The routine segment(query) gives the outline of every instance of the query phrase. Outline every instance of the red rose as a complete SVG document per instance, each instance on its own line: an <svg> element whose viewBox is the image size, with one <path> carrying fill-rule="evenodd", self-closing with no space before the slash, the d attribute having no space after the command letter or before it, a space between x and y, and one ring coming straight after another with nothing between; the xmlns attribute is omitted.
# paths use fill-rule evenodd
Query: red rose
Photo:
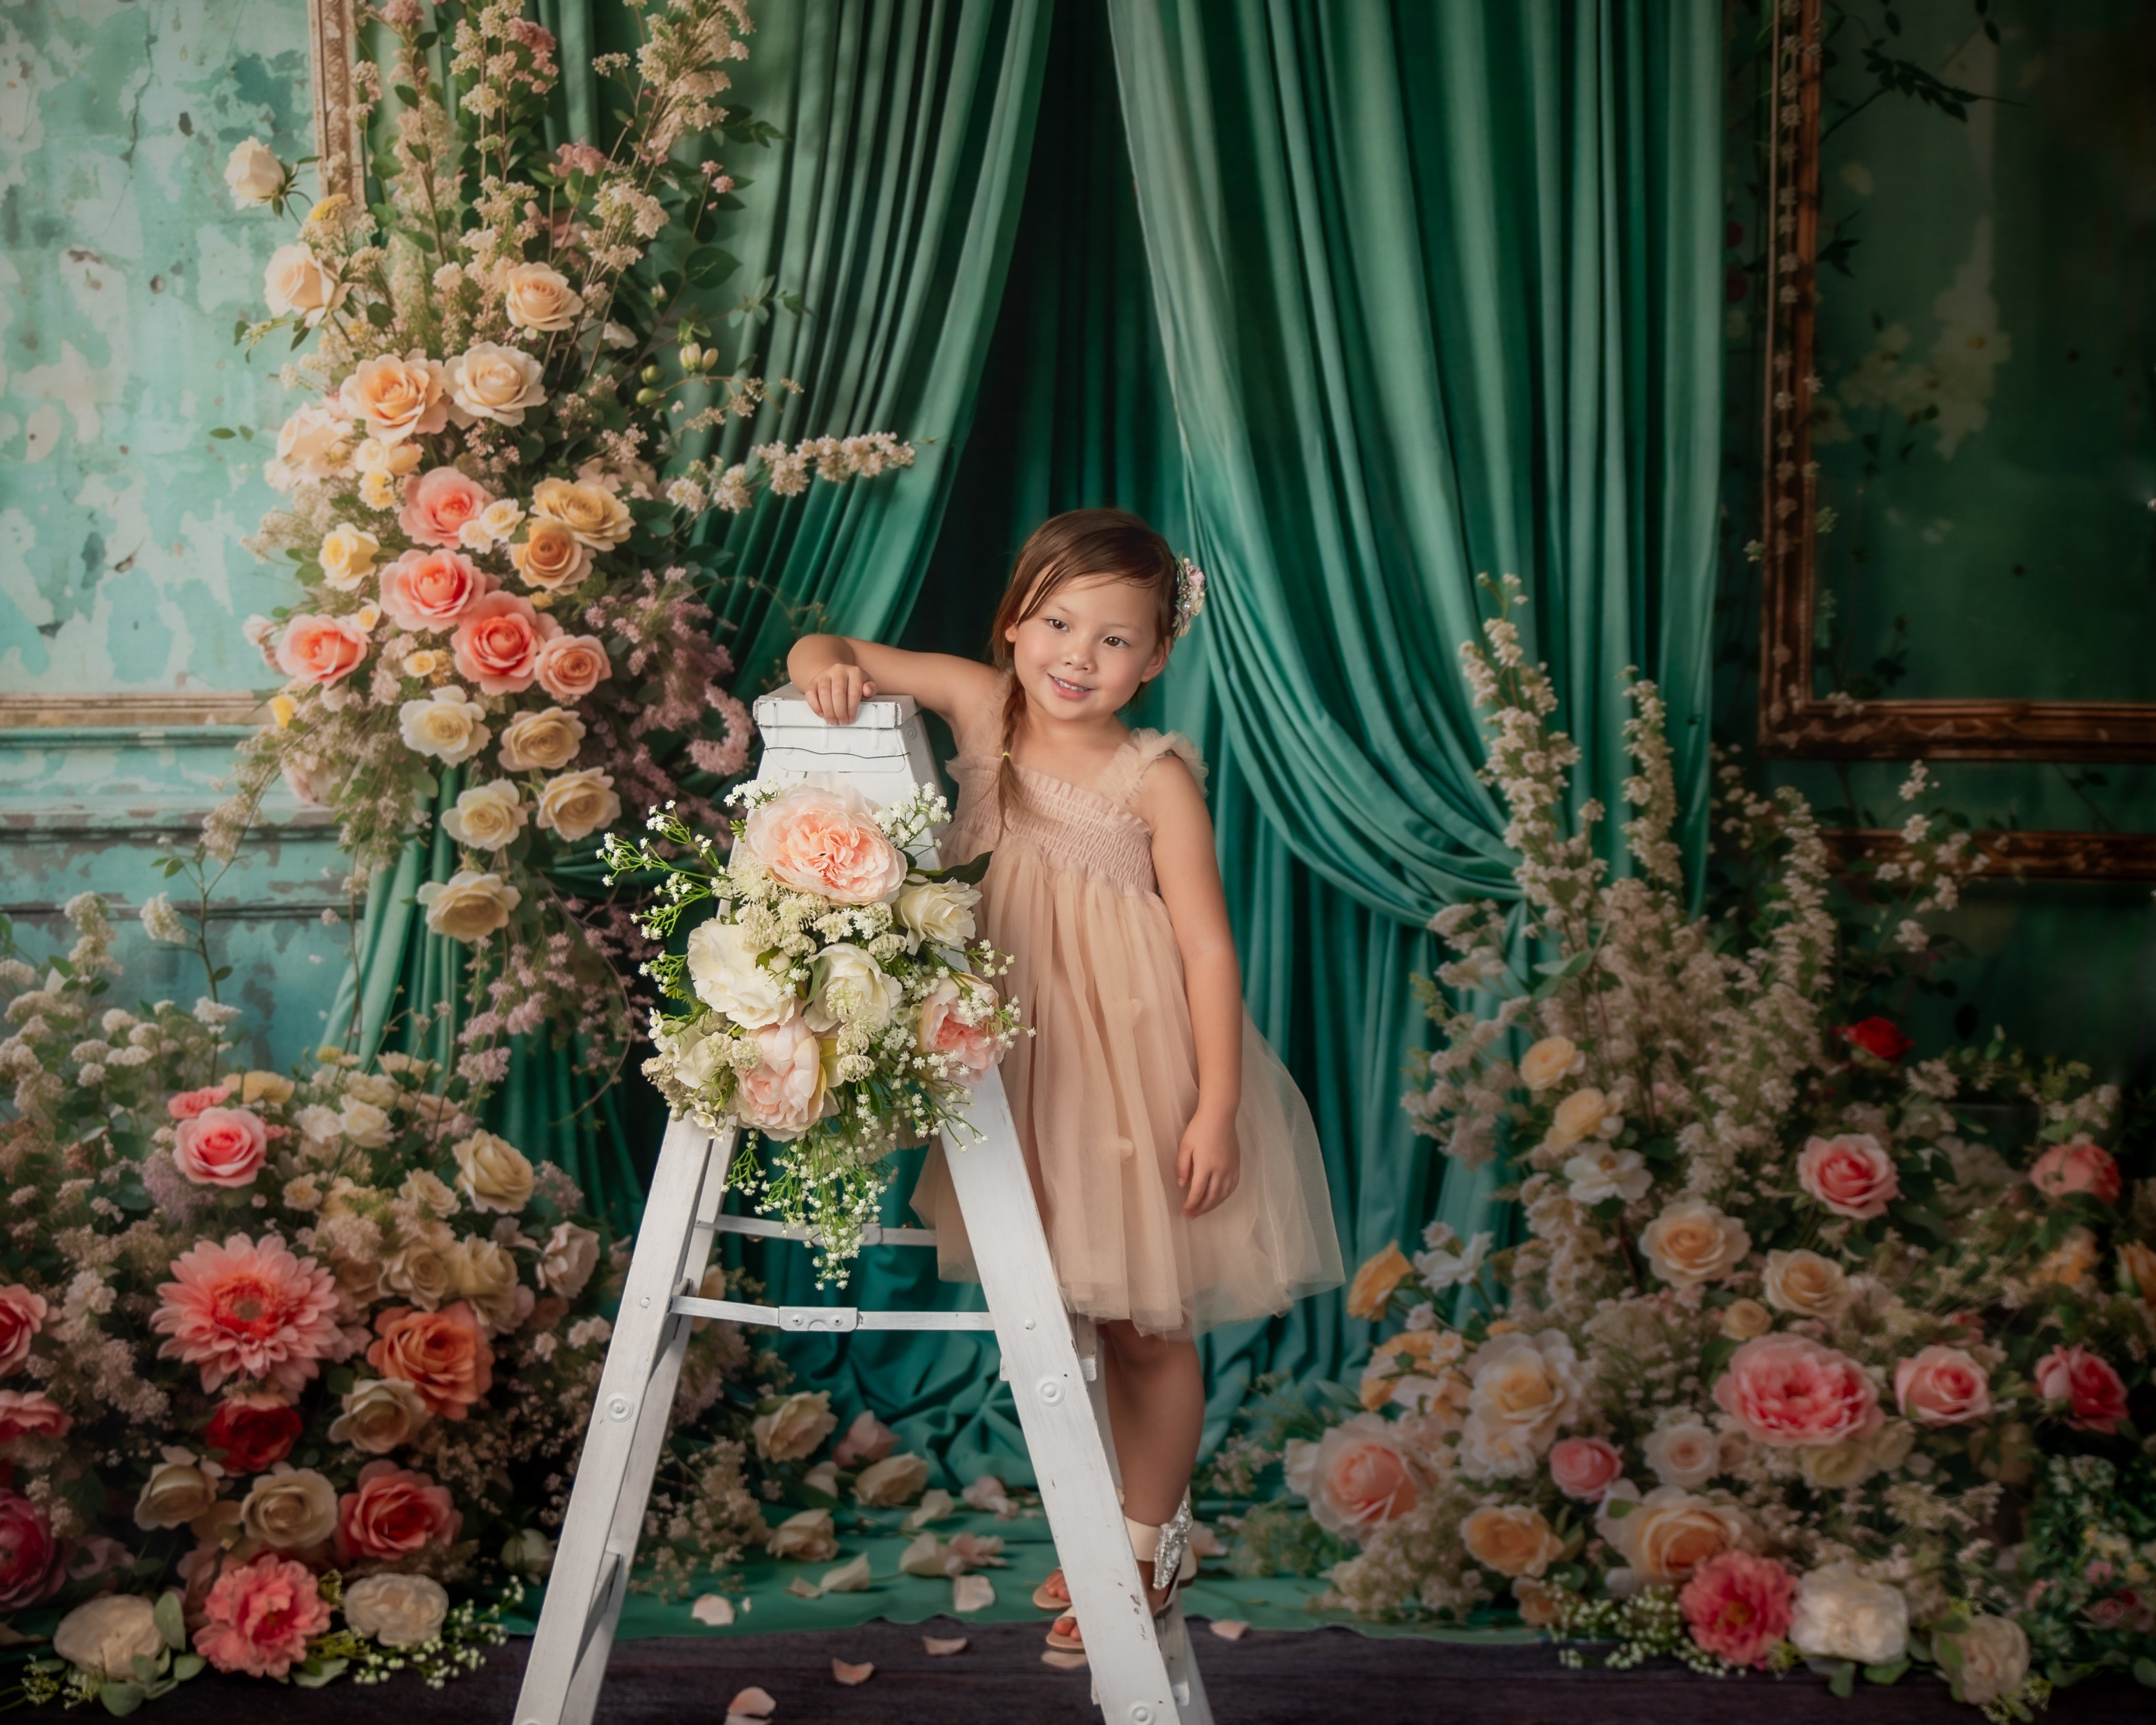
<svg viewBox="0 0 2156 1725"><path fill-rule="evenodd" d="M203 1440L208 1449L223 1451L222 1464L228 1472L243 1474L260 1473L288 1456L304 1426L300 1413L272 1395L240 1394L222 1402L203 1430Z"/></svg>
<svg viewBox="0 0 2156 1725"><path fill-rule="evenodd" d="M462 1522L448 1491L423 1473L400 1468L388 1460L371 1461L357 1476L357 1490L341 1497L336 1543L341 1559L348 1562L356 1558L391 1561L454 1542Z"/></svg>
<svg viewBox="0 0 2156 1725"><path fill-rule="evenodd" d="M0 1488L0 1613L11 1612L42 1601L58 1590L65 1579L61 1552L45 1513L28 1498L12 1490Z"/></svg>
<svg viewBox="0 0 2156 1725"><path fill-rule="evenodd" d="M1915 1045L1890 1020L1875 1016L1842 1029L1840 1034L1845 1040L1885 1062L1896 1062Z"/></svg>
<svg viewBox="0 0 2156 1725"><path fill-rule="evenodd" d="M2035 1368L2038 1393L2048 1402L2065 1404L2070 1426L2109 1435L2127 1415L2125 1385L2117 1372L2109 1363L2080 1345L2055 1348Z"/></svg>

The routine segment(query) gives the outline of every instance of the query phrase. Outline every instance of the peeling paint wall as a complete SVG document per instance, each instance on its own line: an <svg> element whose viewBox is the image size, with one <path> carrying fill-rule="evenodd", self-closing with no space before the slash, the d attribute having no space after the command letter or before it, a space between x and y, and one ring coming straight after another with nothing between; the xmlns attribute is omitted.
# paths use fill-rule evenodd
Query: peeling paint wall
<svg viewBox="0 0 2156 1725"><path fill-rule="evenodd" d="M150 691L249 691L272 681L239 631L242 619L283 601L284 583L239 543L276 497L260 478L268 444L289 404L267 346L248 362L232 341L236 320L259 316L263 269L293 221L234 207L221 174L234 143L261 136L288 161L312 152L305 0L7 0L0 5L0 695L52 701ZM101 724L93 706L70 728L0 728L0 904L33 953L64 942L57 908L86 887L133 906L166 884L153 866L171 846L187 848L243 730L209 725L146 730ZM282 1064L319 1040L349 932L321 922L343 870L330 833L317 819L282 802L223 884L213 942L259 1034L255 1055ZM126 928L120 1000L199 993L199 966Z"/></svg>

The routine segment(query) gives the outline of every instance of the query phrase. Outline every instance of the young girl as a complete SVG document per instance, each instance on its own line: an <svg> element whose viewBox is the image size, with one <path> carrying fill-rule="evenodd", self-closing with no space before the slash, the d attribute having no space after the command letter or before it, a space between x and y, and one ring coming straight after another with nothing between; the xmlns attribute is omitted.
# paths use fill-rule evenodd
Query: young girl
<svg viewBox="0 0 2156 1725"><path fill-rule="evenodd" d="M1214 1325L1283 1312L1297 1296L1342 1282L1342 1267L1315 1132L1305 1102L1245 1011L1195 748L1182 736L1127 729L1116 715L1163 666L1203 593L1158 533L1124 512L1089 509L1051 518L1024 543L993 624L996 668L835 636L808 636L793 649L788 669L811 707L829 722L850 722L865 696L908 694L947 720L957 738L960 800L943 852L950 863L993 852L982 886L983 935L1015 959L1005 983L1035 1031L1008 1053L1002 1070L1066 1306L1100 1325L1106 1389L1134 1553L1152 1562L1155 1609L1189 1573L1188 1486L1200 1439L1205 1390L1194 1334ZM932 1147L912 1202L937 1233L942 1276L978 1280L940 1145ZM1065 1615L1050 1643L1079 1645L1077 1623ZM1068 1604L1059 1570L1041 1602Z"/></svg>

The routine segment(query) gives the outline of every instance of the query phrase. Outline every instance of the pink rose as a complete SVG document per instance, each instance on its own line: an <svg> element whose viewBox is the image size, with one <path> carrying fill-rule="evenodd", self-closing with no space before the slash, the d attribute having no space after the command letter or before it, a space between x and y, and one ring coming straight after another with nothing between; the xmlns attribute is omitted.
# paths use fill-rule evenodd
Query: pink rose
<svg viewBox="0 0 2156 1725"><path fill-rule="evenodd" d="M353 619L301 613L289 619L277 648L277 667L287 675L327 687L341 680L366 658L369 645L367 633Z"/></svg>
<svg viewBox="0 0 2156 1725"><path fill-rule="evenodd" d="M431 469L410 483L398 523L408 536L420 545L454 547L465 524L476 518L495 498L483 486L454 467L445 466Z"/></svg>
<svg viewBox="0 0 2156 1725"><path fill-rule="evenodd" d="M542 690L559 701L575 702L591 694L598 682L611 676L611 665L603 642L595 636L561 634L546 641L539 651L535 674Z"/></svg>
<svg viewBox="0 0 2156 1725"><path fill-rule="evenodd" d="M1898 1173L1892 1158L1871 1134L1851 1133L1828 1139L1811 1137L1798 1160L1798 1175L1804 1189L1835 1214L1860 1220L1882 1215L1889 1202L1899 1194Z"/></svg>
<svg viewBox="0 0 2156 1725"><path fill-rule="evenodd" d="M231 1094L232 1086L218 1085L175 1094L167 1102L168 1115L176 1121L184 1121L194 1118L208 1109L220 1104Z"/></svg>
<svg viewBox="0 0 2156 1725"><path fill-rule="evenodd" d="M1606 1491L1623 1473L1623 1459L1618 1449L1599 1438L1570 1437L1556 1443L1548 1454L1548 1465L1553 1481L1565 1495L1584 1502L1599 1502Z"/></svg>
<svg viewBox="0 0 2156 1725"><path fill-rule="evenodd" d="M0 1391L0 1445L26 1436L64 1436L71 1427L72 1418L44 1391Z"/></svg>
<svg viewBox="0 0 2156 1725"><path fill-rule="evenodd" d="M62 1551L44 1512L28 1498L12 1489L0 1488L0 1613L9 1613L42 1601L57 1592L65 1579Z"/></svg>
<svg viewBox="0 0 2156 1725"><path fill-rule="evenodd" d="M482 693L491 695L522 691L535 680L539 655L545 644L560 633L560 624L538 613L522 598L497 591L475 601L463 614L453 639L454 663L460 675L475 684Z"/></svg>
<svg viewBox="0 0 2156 1725"><path fill-rule="evenodd" d="M421 551L408 551L382 572L380 583L382 608L399 629L413 632L441 630L458 624L478 601L494 589L495 581L460 554L448 550Z"/></svg>
<svg viewBox="0 0 2156 1725"><path fill-rule="evenodd" d="M795 1138L824 1117L827 1097L823 1045L798 1013L779 1022L747 1033L762 1055L762 1065L737 1078L734 1110L742 1123L781 1142Z"/></svg>
<svg viewBox="0 0 2156 1725"><path fill-rule="evenodd" d="M2102 1204L2115 1204L2122 1192L2122 1180L2118 1164L2110 1153L2084 1137L2051 1147L2042 1154L2029 1172L2030 1183L2039 1191L2053 1199L2082 1193Z"/></svg>
<svg viewBox="0 0 2156 1725"><path fill-rule="evenodd" d="M747 817L737 860L752 857L784 885L843 904L870 904L893 900L905 883L907 860L875 824L873 810L860 793L847 786L826 788L804 783L790 787L757 806Z"/></svg>
<svg viewBox="0 0 2156 1725"><path fill-rule="evenodd" d="M946 1056L945 1076L970 1088L998 1062L1001 1053L989 1015L994 1011L998 1000L993 987L979 978L968 978L963 986L949 976L942 977L921 1000L916 1040L921 1052Z"/></svg>
<svg viewBox="0 0 2156 1725"><path fill-rule="evenodd" d="M193 1635L193 1647L219 1671L283 1679L305 1657L307 1640L330 1629L331 1609L321 1597L314 1575L300 1563L269 1553L248 1563L224 1568L210 1588L204 1605L204 1622Z"/></svg>
<svg viewBox="0 0 2156 1725"><path fill-rule="evenodd" d="M1856 1363L1837 1351L1800 1336L1784 1332L1759 1337L1740 1346L1713 1389L1717 1405L1736 1418L1755 1440L1773 1446L1827 1445L1872 1434L1883 1421L1873 1383Z"/></svg>
<svg viewBox="0 0 2156 1725"><path fill-rule="evenodd" d="M1895 1393L1902 1413L1925 1425L1941 1426L1980 1418L1991 1410L1987 1370L1964 1349L1935 1344L1897 1363L1894 1381Z"/></svg>
<svg viewBox="0 0 2156 1725"><path fill-rule="evenodd" d="M370 1462L358 1472L355 1490L340 1497L336 1544L341 1561L350 1562L354 1557L390 1562L454 1542L462 1522L448 1491L424 1474L403 1469L387 1459Z"/></svg>
<svg viewBox="0 0 2156 1725"><path fill-rule="evenodd" d="M839 1469L850 1469L882 1460L894 1450L897 1435L871 1413L865 1411L859 1414L832 1451L832 1461Z"/></svg>
<svg viewBox="0 0 2156 1725"><path fill-rule="evenodd" d="M1414 1509L1422 1497L1424 1482L1400 1447L1396 1430L1380 1416L1365 1413L1328 1430L1311 1456L1306 1489L1313 1518L1330 1531L1364 1543L1377 1530Z"/></svg>
<svg viewBox="0 0 2156 1725"><path fill-rule="evenodd" d="M2069 1424L2076 1428L2110 1435L2127 1414L2125 1387L2118 1372L2105 1361L2077 1345L2056 1348L2037 1364L2035 1375L2039 1393L2048 1401L2068 1404Z"/></svg>
<svg viewBox="0 0 2156 1725"><path fill-rule="evenodd" d="M1696 1643L1705 1651L1738 1666L1761 1666L1787 1634L1792 1620L1794 1581L1787 1570L1772 1560L1740 1551L1728 1551L1707 1559L1695 1568L1680 1595L1680 1604Z"/></svg>
<svg viewBox="0 0 2156 1725"><path fill-rule="evenodd" d="M27 1358L49 1310L45 1298L20 1284L0 1288L0 1377L13 1373Z"/></svg>
<svg viewBox="0 0 2156 1725"><path fill-rule="evenodd" d="M268 1137L264 1121L249 1110L213 1106L190 1118L183 1119L176 1130L172 1157L181 1173L193 1183L233 1188L250 1184L266 1159Z"/></svg>

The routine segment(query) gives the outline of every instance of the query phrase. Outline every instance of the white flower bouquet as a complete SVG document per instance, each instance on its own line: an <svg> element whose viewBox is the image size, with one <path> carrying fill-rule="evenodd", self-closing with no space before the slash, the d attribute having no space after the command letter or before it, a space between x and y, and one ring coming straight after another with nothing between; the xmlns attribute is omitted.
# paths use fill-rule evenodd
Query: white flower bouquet
<svg viewBox="0 0 2156 1725"><path fill-rule="evenodd" d="M789 1224L814 1230L819 1274L843 1275L880 1201L880 1159L903 1142L918 1142L957 1120L964 1094L998 1063L1019 1029L1017 1004L1001 999L993 981L1009 962L974 936L977 887L987 857L957 869L925 868L911 856L946 816L942 797L926 789L880 809L842 781L817 779L786 787L742 787L730 855L670 809L654 811L649 825L668 848L609 837L603 855L611 881L633 871L658 877L658 900L640 914L648 937L670 942L693 907L710 905L712 913L688 930L682 947L646 968L679 1010L654 1013L650 1032L659 1051L644 1069L677 1112L745 1133L732 1178ZM755 1157L757 1141L773 1146L767 1168Z"/></svg>

